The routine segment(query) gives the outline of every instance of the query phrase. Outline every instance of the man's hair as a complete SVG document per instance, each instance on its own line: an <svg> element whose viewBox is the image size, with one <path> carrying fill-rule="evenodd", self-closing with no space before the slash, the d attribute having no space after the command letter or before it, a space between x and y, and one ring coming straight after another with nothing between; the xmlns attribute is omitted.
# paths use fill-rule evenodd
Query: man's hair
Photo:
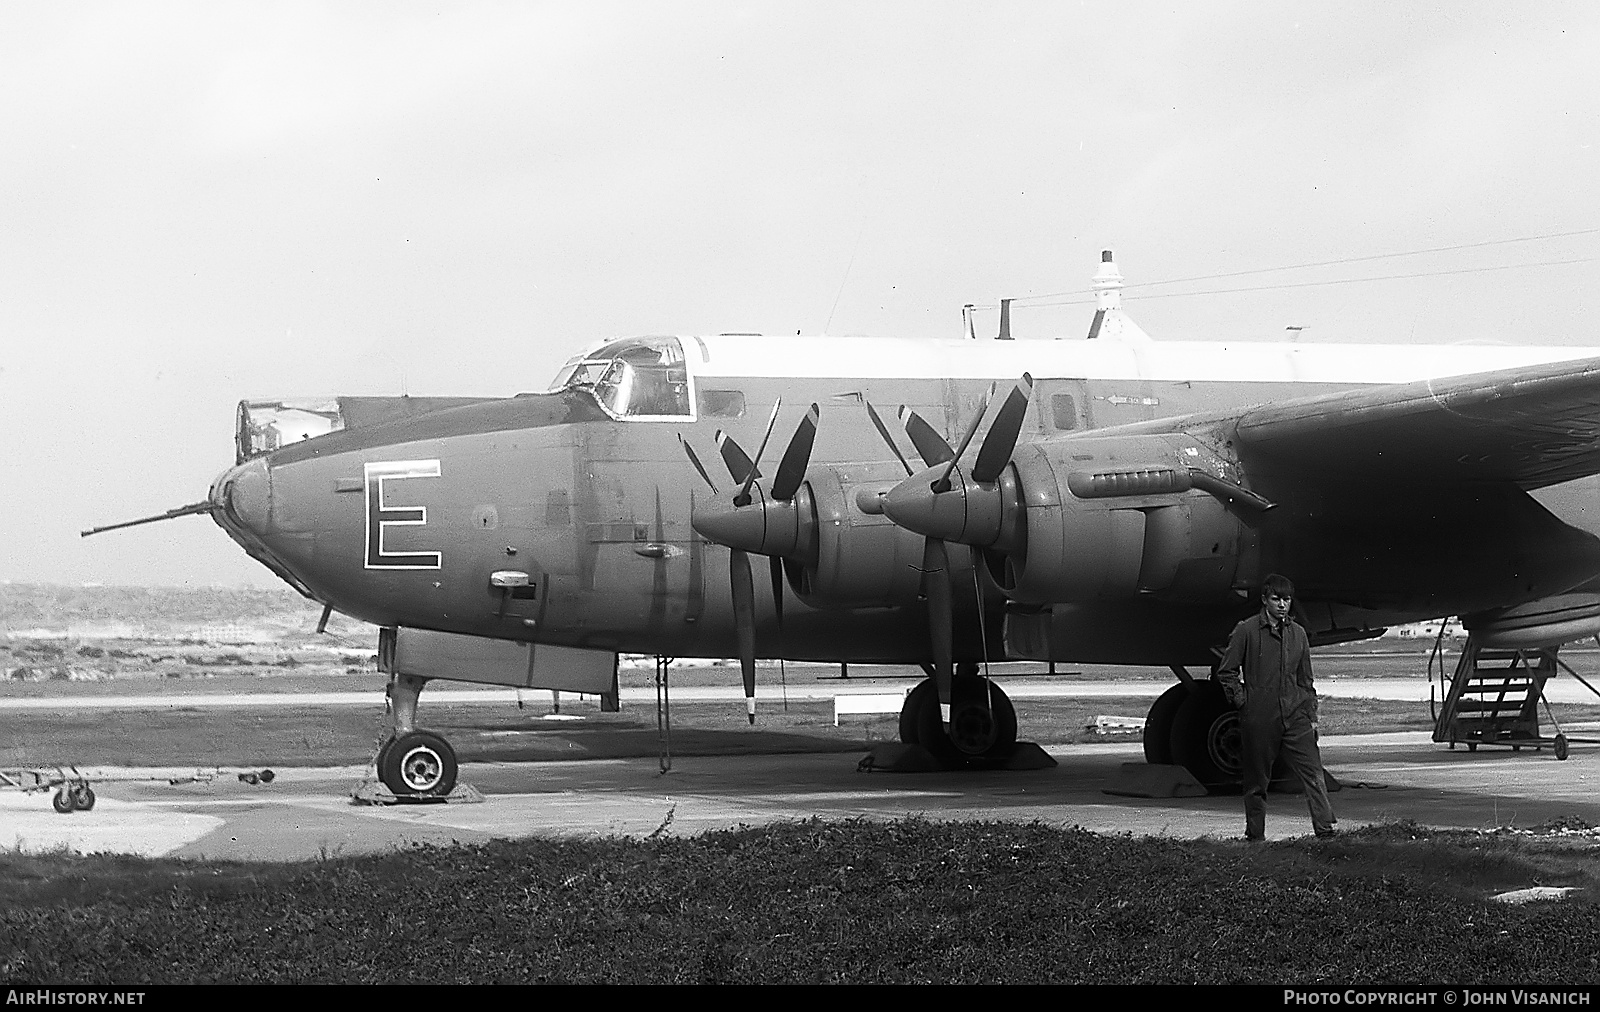
<svg viewBox="0 0 1600 1012"><path fill-rule="evenodd" d="M1277 573L1266 575L1261 585L1261 593L1263 597L1272 594L1282 597L1294 598L1294 586L1289 579Z"/></svg>

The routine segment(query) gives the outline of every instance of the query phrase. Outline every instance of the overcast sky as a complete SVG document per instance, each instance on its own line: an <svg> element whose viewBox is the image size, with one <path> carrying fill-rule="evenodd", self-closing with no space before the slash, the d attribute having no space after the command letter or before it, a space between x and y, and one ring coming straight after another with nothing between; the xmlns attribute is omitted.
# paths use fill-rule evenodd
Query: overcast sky
<svg viewBox="0 0 1600 1012"><path fill-rule="evenodd" d="M1101 248L1114 248L1129 284L1600 229L1600 5L1519 3L817 3L574 3L6 3L0 14L0 580L273 586L277 582L200 516L79 540L77 530L197 501L232 458L233 405L242 397L340 393L503 394L542 388L577 347L616 334L745 331L956 337L962 303L1085 290ZM1595 324L1600 231L1188 286L1188 291L1281 286L1232 294L1126 299L1128 311L1157 339L1276 339L1300 325L1307 341L1600 343ZM1020 339L1083 334L1092 309L1063 304L1016 313ZM1397 273L1430 275L1362 284L1280 286Z"/></svg>

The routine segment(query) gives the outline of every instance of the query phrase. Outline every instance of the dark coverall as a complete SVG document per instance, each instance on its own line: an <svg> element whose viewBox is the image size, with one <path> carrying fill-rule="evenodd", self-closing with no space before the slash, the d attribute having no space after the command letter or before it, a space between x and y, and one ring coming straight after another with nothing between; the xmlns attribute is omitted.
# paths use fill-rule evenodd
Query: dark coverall
<svg viewBox="0 0 1600 1012"><path fill-rule="evenodd" d="M1314 831L1321 835L1331 834L1336 820L1328 798L1315 730L1318 704L1313 682L1308 639L1304 629L1290 617L1276 629L1265 612L1237 624L1216 674L1231 702L1240 710L1243 751L1243 789L1247 838L1264 837L1267 792L1272 768L1280 753L1304 787Z"/></svg>

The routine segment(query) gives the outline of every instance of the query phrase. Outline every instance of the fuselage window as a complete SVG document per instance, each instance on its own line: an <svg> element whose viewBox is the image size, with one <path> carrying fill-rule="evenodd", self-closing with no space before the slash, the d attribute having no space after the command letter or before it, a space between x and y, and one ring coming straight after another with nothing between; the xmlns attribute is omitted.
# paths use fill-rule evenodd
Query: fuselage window
<svg viewBox="0 0 1600 1012"><path fill-rule="evenodd" d="M1060 431L1065 431L1075 429L1078 423L1078 419L1074 395L1068 394L1056 394L1051 398L1054 427Z"/></svg>
<svg viewBox="0 0 1600 1012"><path fill-rule="evenodd" d="M702 414L718 418L738 418L744 416L746 409L746 402L744 392L737 390L715 390L701 389L698 395L699 406Z"/></svg>

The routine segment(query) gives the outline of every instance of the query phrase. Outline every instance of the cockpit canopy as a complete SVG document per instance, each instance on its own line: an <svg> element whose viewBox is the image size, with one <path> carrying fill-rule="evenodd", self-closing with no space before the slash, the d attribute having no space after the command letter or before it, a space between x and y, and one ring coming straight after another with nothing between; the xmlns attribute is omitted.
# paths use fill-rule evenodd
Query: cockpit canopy
<svg viewBox="0 0 1600 1012"><path fill-rule="evenodd" d="M583 389L590 391L606 412L618 419L680 419L692 417L692 393L689 373L680 341L674 337L638 337L609 342L574 357L566 363L552 385L551 390Z"/></svg>
<svg viewBox="0 0 1600 1012"><path fill-rule="evenodd" d="M326 434L346 427L337 398L315 400L241 401L238 406L236 428L236 459L238 464L286 445Z"/></svg>

